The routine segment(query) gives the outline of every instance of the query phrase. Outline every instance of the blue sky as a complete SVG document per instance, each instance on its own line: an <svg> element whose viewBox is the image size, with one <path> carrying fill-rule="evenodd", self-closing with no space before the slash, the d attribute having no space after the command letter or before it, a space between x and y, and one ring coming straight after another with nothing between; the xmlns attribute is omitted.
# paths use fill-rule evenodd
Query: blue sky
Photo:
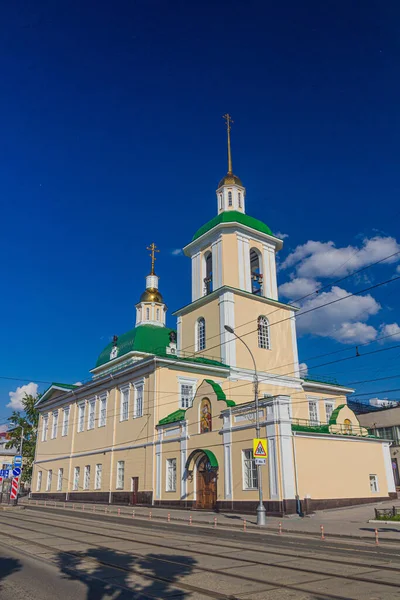
<svg viewBox="0 0 400 600"><path fill-rule="evenodd" d="M398 3L293 2L277 3L259 1L192 4L159 0L54 3L40 0L3 6L0 41L0 70L2 74L0 168L2 283L1 316L0 420L9 414L9 393L30 382L86 380L99 352L113 334L128 330L134 322L134 305L143 289L148 266L146 247L153 239L161 249L158 262L161 288L169 307L169 325L175 325L171 312L190 301L190 260L171 253L188 242L196 229L216 213L215 188L226 169L225 131L221 116L226 112L233 114L233 166L247 188L247 212L287 236L280 260L279 284L292 282L291 294L303 285L325 285L399 246L399 136L400 48L397 26L400 10ZM400 324L399 282L370 291L370 296L345 310L346 301L340 302L340 315L313 316L301 329L299 347L301 360L379 337L386 325ZM312 374L330 375L346 383L398 374L400 348L314 370L323 360L306 361ZM353 292L396 275L397 262L380 265L324 291L334 298L344 291ZM357 385L361 393L400 387L400 378ZM369 351L400 343L395 337L365 346ZM379 396L400 397L398 392Z"/></svg>

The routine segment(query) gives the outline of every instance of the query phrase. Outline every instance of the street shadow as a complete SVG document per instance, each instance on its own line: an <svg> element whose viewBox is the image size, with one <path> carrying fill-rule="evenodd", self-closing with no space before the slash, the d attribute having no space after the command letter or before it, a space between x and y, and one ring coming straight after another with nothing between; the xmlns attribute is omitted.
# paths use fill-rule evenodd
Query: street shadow
<svg viewBox="0 0 400 600"><path fill-rule="evenodd" d="M58 566L65 579L79 581L85 584L87 589L85 600L139 600L150 598L159 600L178 597L183 600L191 595L173 585L193 571L197 561L191 557L178 555L148 554L144 556L135 556L105 547L88 549L84 552L65 553L59 552L57 559Z"/></svg>
<svg viewBox="0 0 400 600"><path fill-rule="evenodd" d="M375 530L376 528L378 532L395 532L400 534L400 528L380 527L373 528L369 528L363 527L365 528L360 528L361 531L375 532Z"/></svg>
<svg viewBox="0 0 400 600"><path fill-rule="evenodd" d="M21 570L22 569L22 565L20 561L16 559L12 558L4 557L0 557L0 591L2 588L2 581L10 575Z"/></svg>

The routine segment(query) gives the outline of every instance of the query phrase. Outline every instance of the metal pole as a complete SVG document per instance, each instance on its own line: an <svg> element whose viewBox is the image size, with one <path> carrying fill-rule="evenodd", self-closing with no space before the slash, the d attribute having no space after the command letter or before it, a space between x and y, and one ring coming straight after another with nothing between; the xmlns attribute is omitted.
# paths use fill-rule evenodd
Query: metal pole
<svg viewBox="0 0 400 600"><path fill-rule="evenodd" d="M231 327L225 325L225 329L243 343L247 349L252 359L254 368L254 393L256 416L256 435L258 439L260 436L259 403L259 379L255 359L252 352L246 342L238 335L235 332ZM262 526L266 526L266 510L263 501L262 474L261 465L257 465L258 486L259 498L259 503L257 509L257 525Z"/></svg>

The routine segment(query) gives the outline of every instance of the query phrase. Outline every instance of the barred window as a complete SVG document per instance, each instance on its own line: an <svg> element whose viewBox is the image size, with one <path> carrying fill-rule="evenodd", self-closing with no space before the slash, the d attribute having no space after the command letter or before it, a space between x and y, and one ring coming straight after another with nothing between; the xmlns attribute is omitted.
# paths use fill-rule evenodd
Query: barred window
<svg viewBox="0 0 400 600"><path fill-rule="evenodd" d="M123 461L118 461L117 464L117 477L116 488L119 489L124 489L124 474L125 462Z"/></svg>
<svg viewBox="0 0 400 600"><path fill-rule="evenodd" d="M309 416L310 424L311 426L315 426L319 424L318 414L318 410L317 401L309 401Z"/></svg>
<svg viewBox="0 0 400 600"><path fill-rule="evenodd" d="M90 465L86 465L84 468L84 489L87 490L89 489L90 485Z"/></svg>
<svg viewBox="0 0 400 600"><path fill-rule="evenodd" d="M185 409L186 409L192 406L193 397L194 393L194 386L190 384L185 384L181 383L180 388L180 408Z"/></svg>
<svg viewBox="0 0 400 600"><path fill-rule="evenodd" d="M96 490L101 489L102 481L102 464L96 464L95 471L95 488Z"/></svg>
<svg viewBox="0 0 400 600"><path fill-rule="evenodd" d="M54 439L57 437L58 421L59 411L57 410L53 412L53 418L52 429L51 438Z"/></svg>
<svg viewBox="0 0 400 600"><path fill-rule="evenodd" d="M144 387L142 383L134 385L135 391L134 406L134 410L133 417L135 418L142 417L143 415L143 389Z"/></svg>
<svg viewBox="0 0 400 600"><path fill-rule="evenodd" d="M48 421L49 417L48 414L46 415L44 415L42 421L42 442L47 441L48 429Z"/></svg>
<svg viewBox="0 0 400 600"><path fill-rule="evenodd" d="M88 430L92 429L94 428L95 420L95 399L91 399L89 403L88 420Z"/></svg>
<svg viewBox="0 0 400 600"><path fill-rule="evenodd" d="M129 414L129 387L123 387L125 388L121 388L121 404L120 417L120 421L123 421L128 420Z"/></svg>
<svg viewBox="0 0 400 600"><path fill-rule="evenodd" d="M80 432L84 431L84 425L85 409L85 405L84 403L80 403L82 404L78 405L78 432Z"/></svg>
<svg viewBox="0 0 400 600"><path fill-rule="evenodd" d="M41 490L42 476L42 471L38 471L37 478L36 492Z"/></svg>
<svg viewBox="0 0 400 600"><path fill-rule="evenodd" d="M241 202L241 194L239 191L238 196L238 205L240 209L242 205Z"/></svg>
<svg viewBox="0 0 400 600"><path fill-rule="evenodd" d="M47 482L46 491L50 491L51 490L52 478L52 470L49 470L47 474Z"/></svg>
<svg viewBox="0 0 400 600"><path fill-rule="evenodd" d="M269 324L268 319L264 316L260 316L258 319L258 344L259 348L270 349L270 345Z"/></svg>
<svg viewBox="0 0 400 600"><path fill-rule="evenodd" d="M228 205L231 206L232 206L232 193L230 190L228 193Z"/></svg>
<svg viewBox="0 0 400 600"><path fill-rule="evenodd" d="M105 395L100 397L100 413L98 426L101 427L105 426L106 424L107 401L107 396Z"/></svg>
<svg viewBox="0 0 400 600"><path fill-rule="evenodd" d="M62 432L62 436L64 436L68 435L69 421L70 408L68 407L63 409L63 417Z"/></svg>
<svg viewBox="0 0 400 600"><path fill-rule="evenodd" d="M63 468L59 468L58 471L57 489L57 491L62 491L63 477Z"/></svg>
<svg viewBox="0 0 400 600"><path fill-rule="evenodd" d="M176 490L176 458L171 458L173 459L167 459L167 472L166 491L175 492Z"/></svg>
<svg viewBox="0 0 400 600"><path fill-rule="evenodd" d="M74 471L73 489L74 491L78 490L79 486L80 472L80 467L76 467L75 466Z"/></svg>
<svg viewBox="0 0 400 600"><path fill-rule="evenodd" d="M201 318L198 319L197 324L197 351L201 351L205 349L206 347L206 330L205 319L201 317Z"/></svg>
<svg viewBox="0 0 400 600"><path fill-rule="evenodd" d="M244 489L248 490L253 489L258 489L258 476L257 467L253 458L253 453L251 449L247 449L242 451L243 466L243 479Z"/></svg>

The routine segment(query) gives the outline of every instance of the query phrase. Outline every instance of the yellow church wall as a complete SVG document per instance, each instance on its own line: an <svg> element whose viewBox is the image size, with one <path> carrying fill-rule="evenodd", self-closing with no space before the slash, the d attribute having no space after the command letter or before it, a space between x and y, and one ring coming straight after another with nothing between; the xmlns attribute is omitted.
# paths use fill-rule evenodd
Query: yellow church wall
<svg viewBox="0 0 400 600"><path fill-rule="evenodd" d="M277 375L282 374L295 377L292 333L290 317L292 311L287 310L263 303L252 297L235 294L235 329L245 340L250 347L254 355L258 370L269 372ZM262 349L258 347L257 320L259 316L266 316L270 324L270 349ZM238 341L236 345L236 363L238 367L253 369L253 365L248 350Z"/></svg>
<svg viewBox="0 0 400 600"><path fill-rule="evenodd" d="M243 471L243 451L248 450L253 448L253 440L256 436L254 425L251 429L232 430L232 473L233 501L256 501L258 498L258 489L247 490L244 488ZM268 465L261 467L263 484L263 493L265 500L270 497L268 470Z"/></svg>
<svg viewBox="0 0 400 600"><path fill-rule="evenodd" d="M308 496L315 499L356 498L385 497L388 493L382 445L374 441L364 440L357 441L330 437L319 438L296 435L295 442L298 476L299 494L301 498ZM369 478L371 474L378 476L379 492L375 493L371 492Z"/></svg>
<svg viewBox="0 0 400 600"><path fill-rule="evenodd" d="M219 344L220 338L219 300L216 298L207 303L182 316L182 347L183 355L195 353L195 329L198 320L201 316L205 319L206 327L206 349L202 352L196 353L196 355L206 357L220 361L221 359L221 353Z"/></svg>
<svg viewBox="0 0 400 600"><path fill-rule="evenodd" d="M222 285L226 285L235 288L239 288L238 258L238 245L236 232L231 234L224 234L222 237L222 258L223 262L222 267Z"/></svg>

